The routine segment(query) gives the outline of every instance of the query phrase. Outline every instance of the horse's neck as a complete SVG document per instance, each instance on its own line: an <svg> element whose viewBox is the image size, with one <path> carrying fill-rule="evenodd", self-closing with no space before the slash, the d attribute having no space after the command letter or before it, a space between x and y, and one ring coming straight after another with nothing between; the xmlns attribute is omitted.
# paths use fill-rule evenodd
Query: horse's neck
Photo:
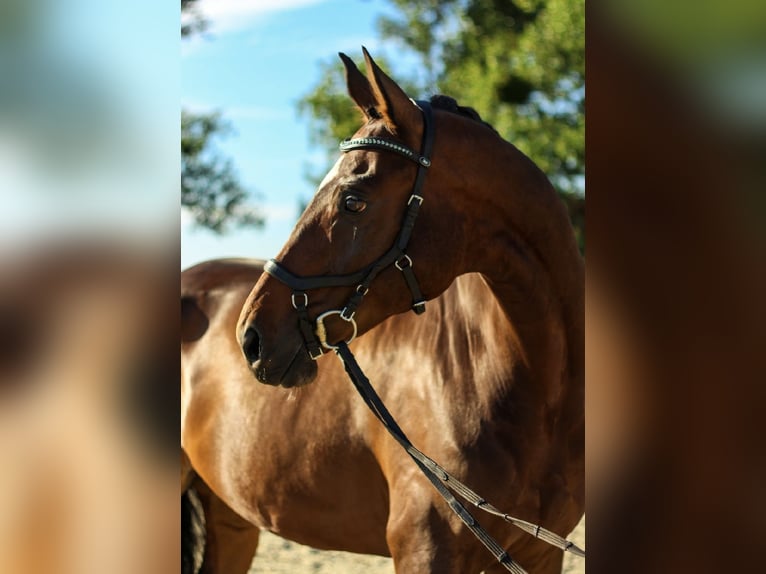
<svg viewBox="0 0 766 574"><path fill-rule="evenodd" d="M506 348L503 352L513 357L515 377L536 390L528 396L541 402L540 408L572 420L571 425L580 424L583 392L584 336L584 267L571 228L566 210L547 179L531 162L510 144L481 140L486 150L462 157L472 157L477 181L483 182L466 199L476 216L471 245L484 247L468 251L463 270L481 273L504 316Z"/></svg>
<svg viewBox="0 0 766 574"><path fill-rule="evenodd" d="M581 338L577 334L576 318L569 317L564 305L536 281L526 284L521 282L505 283L471 274L460 277L445 296L448 301L450 320L443 320L444 329L459 332L473 351L461 359L463 372L471 371L472 375L463 379L463 384L475 386L475 389L465 389L466 395L475 394L476 400L485 404L523 395L526 401L536 403L530 407L557 411L564 407L562 403L583 380L577 378L582 366Z"/></svg>
<svg viewBox="0 0 766 574"><path fill-rule="evenodd" d="M504 253L498 253L496 261L490 264L491 272L485 273L487 284L507 320L508 327L516 346L532 376L538 379L537 384L556 385L560 382L550 373L549 365L557 365L563 384L583 373L584 333L583 329L584 293L582 263L577 253L573 253L571 260L560 260L552 264L546 260L544 252L521 252L515 246Z"/></svg>
<svg viewBox="0 0 766 574"><path fill-rule="evenodd" d="M565 407L564 402L582 395L582 384L583 348L582 329L567 302L555 298L555 293L542 288L541 284L534 282L528 285L528 289L520 289L518 285L487 280L505 317L509 350L514 355L516 374L522 373L523 382L533 388L542 408L557 411Z"/></svg>

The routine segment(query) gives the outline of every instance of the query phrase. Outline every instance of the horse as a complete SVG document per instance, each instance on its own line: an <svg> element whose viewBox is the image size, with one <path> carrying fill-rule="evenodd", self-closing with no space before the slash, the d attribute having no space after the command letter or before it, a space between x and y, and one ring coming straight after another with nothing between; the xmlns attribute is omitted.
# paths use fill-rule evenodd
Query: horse
<svg viewBox="0 0 766 574"><path fill-rule="evenodd" d="M226 451L218 440L226 436L226 444L237 444L239 431L246 430L230 425L227 413L235 419L247 415L246 408L250 405L256 409L270 399L278 409L285 396L253 397L240 404L230 402L227 388L234 392L251 387L251 378L233 336L233 329L245 300L255 282L262 274L263 262L232 259L208 261L194 266L181 272L181 460L183 572L245 574L249 569L259 541L259 529L230 509L197 474L184 447L195 453L194 441L203 441L204 457L195 456L195 464L204 472L204 459ZM254 438L249 432L242 437L247 440ZM276 443L271 448L279 448Z"/></svg>
<svg viewBox="0 0 766 574"><path fill-rule="evenodd" d="M433 97L432 137L423 104L413 102L364 50L367 76L343 53L348 93L365 121L321 184L276 259L253 267L251 292L243 296L244 271L230 268L216 281L202 277L209 268L191 269L187 287L189 338L183 345L182 447L190 477L206 486L231 518L229 531L248 523L312 547L391 556L397 573L496 573L504 570L473 536L353 392L340 362L322 351L347 341L384 401L415 445L499 508L561 534L570 533L584 512L584 267L566 211L550 182L533 162L481 120L475 112L446 97ZM516 561L536 574L560 572L563 553L491 516L480 521ZM214 525L207 542L219 542L226 531Z"/></svg>

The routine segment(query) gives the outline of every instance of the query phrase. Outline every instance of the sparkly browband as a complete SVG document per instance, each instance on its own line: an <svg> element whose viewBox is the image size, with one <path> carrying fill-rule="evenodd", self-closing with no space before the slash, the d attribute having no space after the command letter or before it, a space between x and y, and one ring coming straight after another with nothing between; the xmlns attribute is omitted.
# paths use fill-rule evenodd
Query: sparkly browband
<svg viewBox="0 0 766 574"><path fill-rule="evenodd" d="M378 148L393 151L425 167L429 167L431 162L429 158L421 156L409 148L399 143L381 138L369 137L364 138L346 139L340 143L339 148L344 153L355 149Z"/></svg>

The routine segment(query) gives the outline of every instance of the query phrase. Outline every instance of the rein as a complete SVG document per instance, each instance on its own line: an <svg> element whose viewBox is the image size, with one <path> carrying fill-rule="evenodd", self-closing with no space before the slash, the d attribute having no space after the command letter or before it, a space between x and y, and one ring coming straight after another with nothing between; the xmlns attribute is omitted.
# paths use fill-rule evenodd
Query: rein
<svg viewBox="0 0 766 574"><path fill-rule="evenodd" d="M347 345L356 337L357 327L354 318L356 310L369 290L371 282L385 268L393 264L401 272L413 296L412 310L417 314L425 312L425 301L413 272L413 263L406 250L423 198L421 192L427 168L431 165L430 155L433 147L434 131L430 102L420 101L414 103L422 111L424 122L422 150L419 154L398 142L376 137L359 138L344 140L339 147L343 153L359 149L372 149L394 152L416 163L418 170L399 233L393 245L381 256L366 267L354 273L339 275L298 276L292 273L273 258L264 265L264 271L293 289L291 301L298 314L299 327L310 358L315 360L324 353L323 349L334 350L342 362L349 377L362 398L379 421L412 458L423 473L462 521L508 571L520 574L527 574L472 516L452 493L450 489L478 508L499 517L538 538L565 551L584 557L586 553L573 543L542 527L503 513L466 486L412 444L393 418L358 365ZM306 291L320 288L356 285L355 291L342 310L331 310L321 313L315 320L316 333L308 314L309 299ZM353 330L351 338L333 345L328 342L324 321L326 317L337 314L343 320L349 322Z"/></svg>
<svg viewBox="0 0 766 574"><path fill-rule="evenodd" d="M384 404L357 363L347 344L341 341L334 349L356 389L368 407L389 433L402 447L415 462L421 471L462 521L508 571L518 574L526 574L525 570L509 556L507 552L492 538L452 493L450 489L478 508L498 517L549 544L584 558L586 552L572 542L538 525L511 516L499 510L448 472L436 462L414 446L401 429Z"/></svg>

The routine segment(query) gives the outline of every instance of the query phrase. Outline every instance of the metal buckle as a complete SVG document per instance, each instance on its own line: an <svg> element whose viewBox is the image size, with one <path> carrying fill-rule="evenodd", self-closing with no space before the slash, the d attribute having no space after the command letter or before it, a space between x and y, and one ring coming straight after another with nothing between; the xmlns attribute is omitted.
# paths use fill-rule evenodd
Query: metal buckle
<svg viewBox="0 0 766 574"><path fill-rule="evenodd" d="M367 287L362 283L356 286L355 292L356 294L349 302L349 303L353 301L357 296L359 299L355 306L359 304L364 296L369 292L369 287ZM349 322L354 316L356 311L351 312L349 316L348 311L348 303L343 309L340 314L341 318Z"/></svg>
<svg viewBox="0 0 766 574"><path fill-rule="evenodd" d="M304 299L304 303L303 303L302 307L305 308L308 306L308 298L306 293L304 292L294 292L291 296L291 301L293 306L296 310L300 308L296 303L296 298L295 300L296 295L303 295Z"/></svg>
<svg viewBox="0 0 766 574"><path fill-rule="evenodd" d="M346 321L352 321L355 315L355 310L353 313L352 311L350 315L347 314L348 308L346 305L340 313L340 317Z"/></svg>
<svg viewBox="0 0 766 574"><path fill-rule="evenodd" d="M407 203L408 207L411 204L413 200L417 200L420 206L421 206L424 200L425 199L421 196L416 194L412 194L409 198L409 199Z"/></svg>
<svg viewBox="0 0 766 574"><path fill-rule="evenodd" d="M344 317L343 312L338 310L332 310L321 314L316 319L316 334L320 343L325 349L332 350L337 349L337 345L332 345L327 342L327 333L324 324L324 319L328 316L336 314L340 316L341 319L351 324L353 328L353 332L350 338L344 342L349 345L357 336L357 326L353 316L348 318Z"/></svg>
<svg viewBox="0 0 766 574"><path fill-rule="evenodd" d="M324 353L320 347L318 350L319 351L317 355L312 354L310 350L308 350L308 353L311 359L315 361L324 354Z"/></svg>
<svg viewBox="0 0 766 574"><path fill-rule="evenodd" d="M410 257L406 254L403 257L396 261L395 262L395 266L398 270L402 271L406 268L409 267L413 267L413 263ZM406 261L408 265L404 266L400 265L401 260L402 261Z"/></svg>

